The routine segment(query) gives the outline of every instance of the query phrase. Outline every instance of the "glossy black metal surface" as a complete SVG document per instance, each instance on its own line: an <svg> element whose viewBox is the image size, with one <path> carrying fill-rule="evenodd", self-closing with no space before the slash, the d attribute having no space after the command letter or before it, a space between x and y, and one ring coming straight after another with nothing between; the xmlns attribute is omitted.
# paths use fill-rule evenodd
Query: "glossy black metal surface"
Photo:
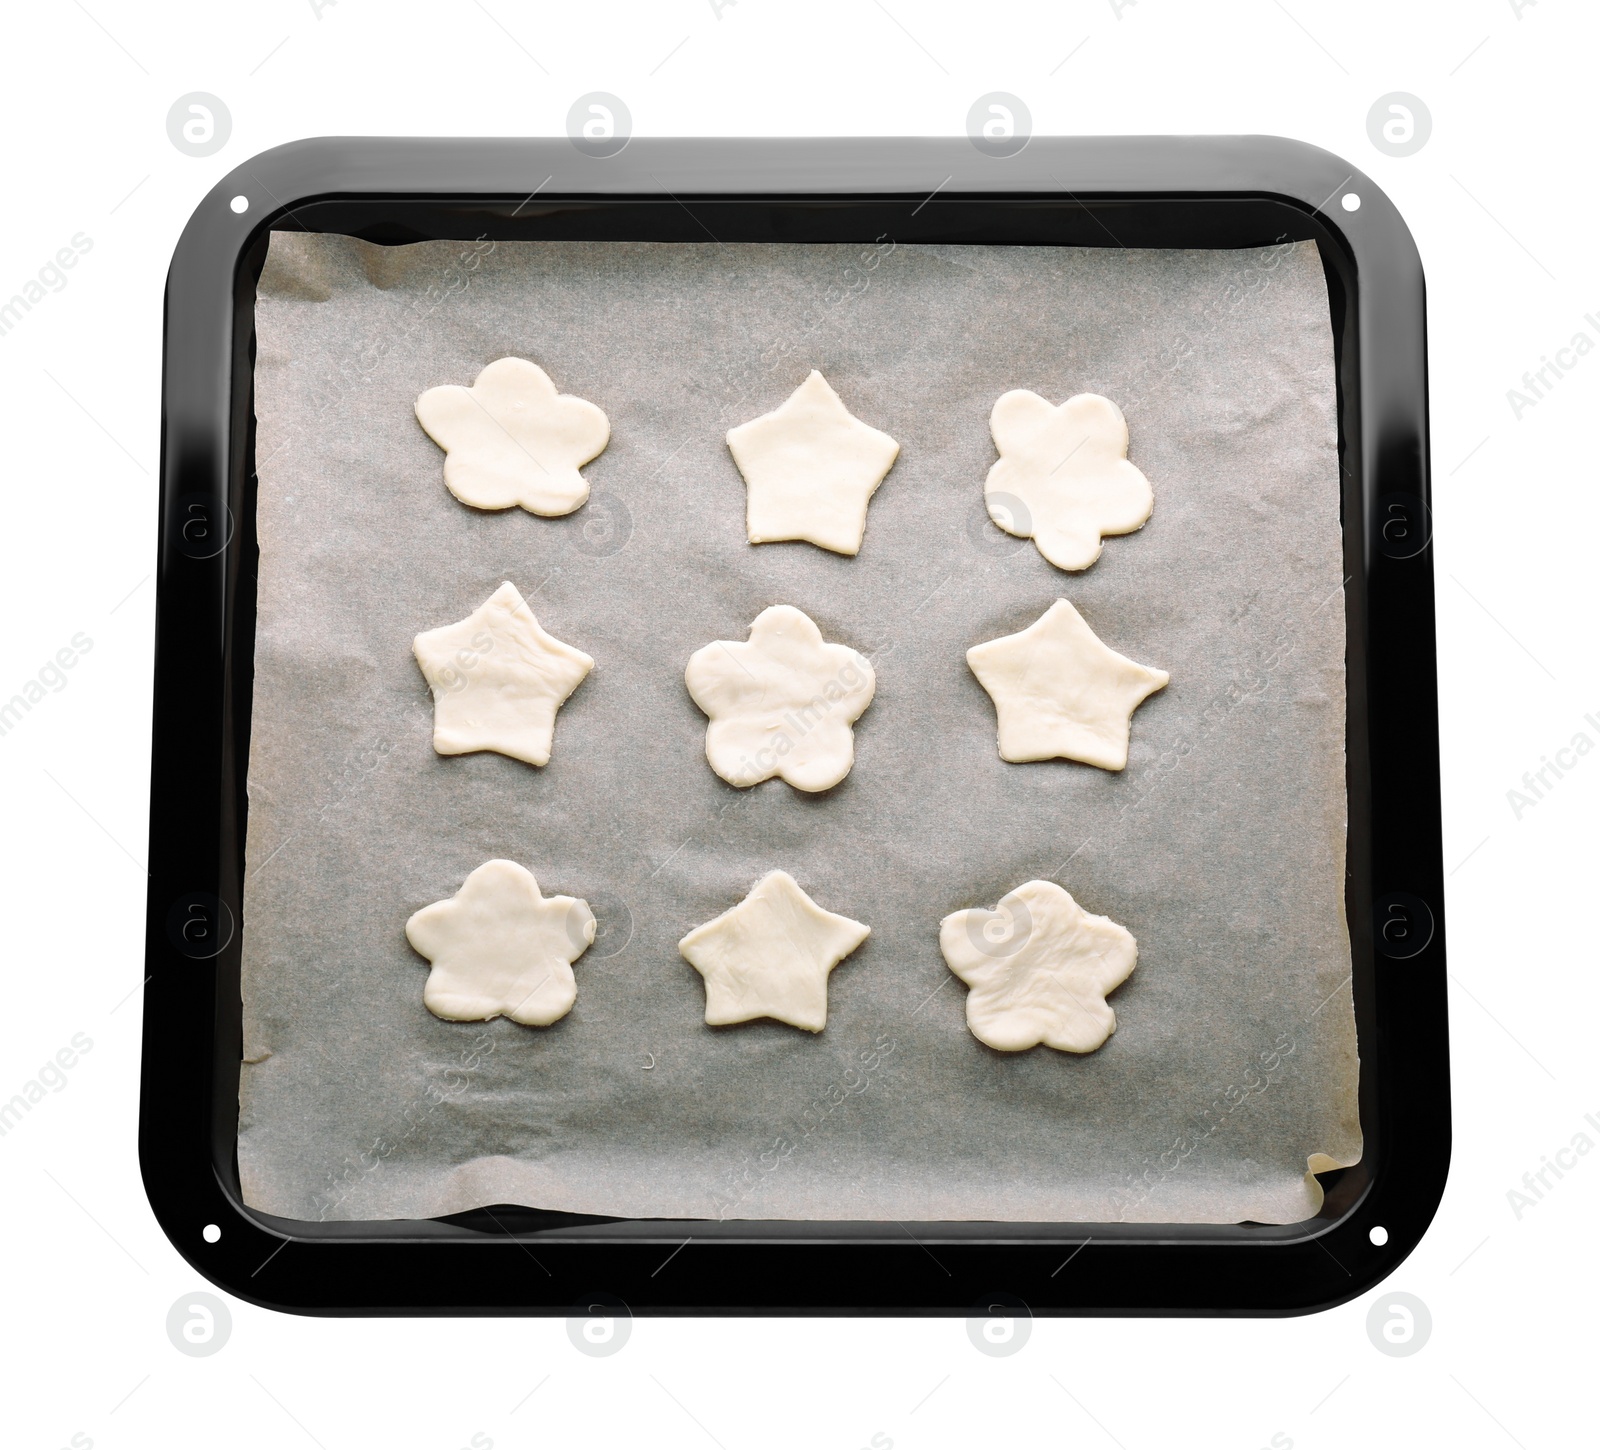
<svg viewBox="0 0 1600 1450"><path fill-rule="evenodd" d="M174 1244L199 1271L238 1296L300 1313L556 1314L607 1295L640 1313L963 1313L998 1296L1021 1300L1036 1314L1291 1314L1359 1295L1393 1269L1420 1239L1442 1195L1450 1150L1423 277L1411 235L1383 193L1336 156L1279 138L1035 138L1015 157L985 157L965 140L634 140L612 158L584 157L565 140L322 139L281 147L239 166L199 206L175 252L167 289L159 580L140 1157L149 1201ZM239 948L254 622L254 445L251 407L254 285L272 228L346 232L388 245L433 238L997 242L1091 246L1246 247L1315 239L1328 276L1338 363L1345 518L1350 836L1347 892L1362 1073L1363 1163L1328 1175L1322 1215L1301 1225L673 1222L600 1220L508 1207L422 1223L316 1224L266 1218L240 1203L234 1154L240 1038Z"/></svg>

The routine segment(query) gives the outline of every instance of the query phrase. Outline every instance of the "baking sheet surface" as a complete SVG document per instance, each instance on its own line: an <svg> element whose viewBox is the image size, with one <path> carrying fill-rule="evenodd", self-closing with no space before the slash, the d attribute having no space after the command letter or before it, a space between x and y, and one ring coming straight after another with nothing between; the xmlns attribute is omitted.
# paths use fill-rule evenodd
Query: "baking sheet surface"
<svg viewBox="0 0 1600 1450"><path fill-rule="evenodd" d="M1333 351L1323 271L1312 243L1237 252L963 246L438 242L390 249L332 236L276 233L258 291L256 389L260 558L249 794L239 1166L249 1204L291 1218L428 1217L501 1202L625 1217L1293 1222L1318 1206L1307 1170L1359 1157L1355 1039L1344 916L1344 637ZM834 792L807 798L778 780L741 793L710 772L682 668L699 645L736 638L772 603L791 603L874 661L878 694L856 729L856 768ZM996 1053L974 1040L936 942L940 918L1040 876L1138 938L1138 969L1111 998L1119 1027L1098 1053ZM1116 399L1157 499L1152 520L1081 574L1062 573L985 518L991 405L1010 388ZM438 1021L421 1004L427 965L405 942L404 921L494 856L523 862L546 890L587 898L601 935L576 965L577 1007L551 1029ZM563 520L470 510L444 489L441 452L414 420L414 398L506 355L526 356L611 417L612 443L587 469L592 501ZM967 647L1031 624L1057 597L1070 599L1110 647L1173 676L1136 714L1127 770L1000 761L992 705L965 665ZM544 626L598 661L559 715L552 762L541 770L495 754L437 757L413 635L466 617L504 580L515 582ZM853 560L801 543L747 545L743 486L722 435L776 406L817 366L856 415L901 442ZM872 937L831 975L827 1029L817 1036L775 1023L706 1027L701 982L675 944L780 866L827 908L871 924Z"/></svg>

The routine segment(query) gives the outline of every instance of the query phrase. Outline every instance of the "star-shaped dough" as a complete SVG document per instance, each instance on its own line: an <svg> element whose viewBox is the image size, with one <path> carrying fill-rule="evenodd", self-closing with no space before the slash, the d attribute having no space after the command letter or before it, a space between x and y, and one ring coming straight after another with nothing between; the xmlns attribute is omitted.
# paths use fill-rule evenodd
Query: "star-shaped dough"
<svg viewBox="0 0 1600 1450"><path fill-rule="evenodd" d="M549 376L534 362L508 356L483 367L471 388L450 384L429 389L418 398L414 408L420 424L445 451L444 477L448 488L462 502L481 509L500 510L516 505L544 517L566 515L587 501L590 486L577 470L604 450L611 434L608 418L598 406L574 396L559 394Z"/></svg>
<svg viewBox="0 0 1600 1450"><path fill-rule="evenodd" d="M706 981L706 1023L721 1026L768 1016L812 1032L820 1032L827 1022L827 975L868 937L869 926L820 908L788 873L778 870L766 875L737 906L688 933L679 944L681 953Z"/></svg>
<svg viewBox="0 0 1600 1450"><path fill-rule="evenodd" d="M556 711L593 667L593 658L545 632L515 587L507 581L481 606L462 622L418 634L412 648L434 696L434 749L441 755L490 750L542 767L551 756Z"/></svg>
<svg viewBox="0 0 1600 1450"><path fill-rule="evenodd" d="M569 896L543 897L533 874L515 862L496 858L472 871L455 897L423 907L407 920L406 935L414 949L433 964L424 991L424 1003L435 1016L454 1021L480 1021L503 1015L526 1026L547 1026L569 1013L577 997L572 964L593 941L597 924L586 902Z"/></svg>
<svg viewBox="0 0 1600 1450"><path fill-rule="evenodd" d="M1153 512L1153 491L1144 474L1127 459L1128 431L1124 415L1114 402L1097 394L1078 394L1056 408L1033 391L1015 390L1002 394L991 412L990 427L1000 457L987 474L985 492L991 517L1003 529L1019 537L1032 537L1043 556L1058 568L1075 571L1089 568L1100 556L1103 536L1129 533L1140 529Z"/></svg>
<svg viewBox="0 0 1600 1450"><path fill-rule="evenodd" d="M1107 918L1086 913L1066 890L1052 882L1034 879L1002 897L994 911L979 908L956 912L941 921L940 946L949 968L970 987L966 1008L969 1029L979 1040L1000 1051L1022 1051L1043 1042L1056 1050L1081 1053L1097 1050L1116 1029L1116 1018L1104 997L1129 977L1137 962L1137 942L1128 930Z"/></svg>
<svg viewBox="0 0 1600 1450"><path fill-rule="evenodd" d="M858 554L864 533L868 502L897 457L900 445L891 437L854 417L819 371L814 370L778 409L731 429L725 438L747 486L747 533L751 544L800 539L841 554Z"/></svg>
<svg viewBox="0 0 1600 1450"><path fill-rule="evenodd" d="M1008 762L1030 762L1062 757L1120 772L1127 763L1132 712L1146 697L1168 684L1168 672L1139 665L1105 646L1069 602L1059 599L1032 625L1018 633L974 646L966 652L969 666L996 703L999 753Z"/></svg>
<svg viewBox="0 0 1600 1450"><path fill-rule="evenodd" d="M693 652L684 676L694 702L709 718L705 754L715 773L741 789L778 775L798 789L814 793L837 785L853 765L853 725L874 697L875 673L866 658L847 646L825 642L816 624L804 612L791 606L773 606L763 611L751 625L749 642L717 641Z"/></svg>

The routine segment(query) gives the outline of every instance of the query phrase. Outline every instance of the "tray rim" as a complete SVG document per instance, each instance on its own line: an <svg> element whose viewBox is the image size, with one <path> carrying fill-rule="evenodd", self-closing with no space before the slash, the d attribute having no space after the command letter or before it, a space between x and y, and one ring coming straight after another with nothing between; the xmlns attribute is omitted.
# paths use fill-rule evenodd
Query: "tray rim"
<svg viewBox="0 0 1600 1450"><path fill-rule="evenodd" d="M1032 138L1017 157L986 157L962 139L633 139L616 157L588 158L563 140L323 138L278 147L238 166L203 199L176 246L167 289L140 1159L148 1200L176 1249L219 1287L265 1306L310 1313L562 1313L600 1293L641 1313L967 1313L999 1284L1036 1314L1288 1314L1328 1307L1371 1288L1414 1248L1441 1198L1450 1150L1431 541L1428 537L1427 393L1423 277L1414 242L1388 198L1345 161L1309 145L1270 137ZM274 225L304 224L313 205L379 210L478 207L499 226L509 205L536 192L535 218L555 209L700 203L851 208L1066 203L1084 213L1141 202L1177 208L1240 202L1286 206L1315 222L1329 274L1337 267L1350 303L1340 321L1340 440L1347 498L1361 506L1346 528L1348 625L1366 668L1349 671L1350 718L1376 737L1369 760L1372 853L1348 895L1352 958L1372 973L1361 1039L1364 1157L1313 1219L1295 1225L1011 1224L798 1224L779 1221L636 1221L483 1232L457 1221L310 1224L246 1210L228 1173L237 1122L237 942L212 959L178 949L171 913L197 891L224 901L242 738L225 701L250 681L229 632L247 608L245 497L254 457L248 383L254 337L238 315L240 281ZM1420 954L1375 953L1370 901L1381 893L1425 902L1434 926ZM504 1287L463 1304L456 1258L465 1249L502 1255ZM697 1244L694 1282L656 1285L661 1247L686 1241ZM1065 1283L1042 1274L1060 1245L1092 1244ZM1395 547L1394 509L1425 533L1420 548ZM1361 208L1341 217L1326 208L1349 190ZM532 1276L530 1244L561 1268ZM927 1243L958 1263L960 1274L931 1258ZM1387 1244L1371 1245L1366 1228L1381 1221ZM201 1239L202 1224L223 1228L218 1244Z"/></svg>

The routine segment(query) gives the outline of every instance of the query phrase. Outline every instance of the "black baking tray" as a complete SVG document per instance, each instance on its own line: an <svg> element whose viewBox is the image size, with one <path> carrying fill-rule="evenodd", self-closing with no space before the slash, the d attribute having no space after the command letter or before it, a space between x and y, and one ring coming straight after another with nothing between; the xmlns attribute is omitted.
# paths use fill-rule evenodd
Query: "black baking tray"
<svg viewBox="0 0 1600 1450"><path fill-rule="evenodd" d="M1367 1291L1406 1257L1433 1218L1448 1173L1450 1127L1423 275L1414 242L1394 206L1365 175L1324 150L1274 137L1033 138L1012 157L987 156L965 139L635 139L611 157L587 156L567 140L321 138L280 147L244 162L207 194L178 241L167 284L140 1157L149 1202L174 1246L204 1276L239 1297L282 1310L328 1314L580 1314L599 1302L633 1314L985 1314L997 1302L1034 1314L1293 1314L1331 1306ZM1336 348L1347 614L1348 910L1365 1153L1359 1165L1325 1174L1322 1212L1302 1224L931 1223L617 1220L500 1206L438 1220L316 1224L269 1217L242 1205L236 1159L241 1032L240 947L255 619L254 288L273 229L344 233L385 245L436 239L989 243L1239 249L1312 239L1325 263Z"/></svg>

